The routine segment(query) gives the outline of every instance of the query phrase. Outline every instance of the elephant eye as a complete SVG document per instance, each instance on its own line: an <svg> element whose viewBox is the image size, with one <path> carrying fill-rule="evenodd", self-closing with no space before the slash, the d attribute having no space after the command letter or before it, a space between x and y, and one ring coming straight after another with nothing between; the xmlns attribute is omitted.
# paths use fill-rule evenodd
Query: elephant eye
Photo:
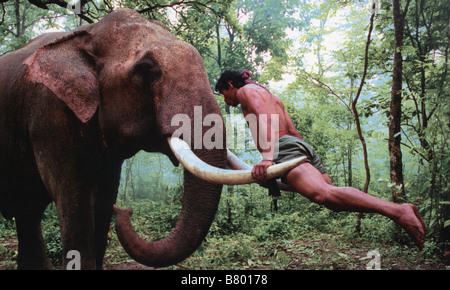
<svg viewBox="0 0 450 290"><path fill-rule="evenodd" d="M147 58L139 61L136 63L131 71L131 77L134 82L143 89L146 90L150 88L154 83L160 79L162 72L158 65L152 60Z"/></svg>

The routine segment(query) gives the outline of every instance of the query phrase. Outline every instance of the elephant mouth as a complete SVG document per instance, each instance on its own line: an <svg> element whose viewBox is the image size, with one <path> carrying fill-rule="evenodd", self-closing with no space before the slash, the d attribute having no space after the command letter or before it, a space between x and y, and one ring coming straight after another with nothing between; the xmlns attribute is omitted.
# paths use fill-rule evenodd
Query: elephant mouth
<svg viewBox="0 0 450 290"><path fill-rule="evenodd" d="M194 154L187 143L181 139L176 137L168 137L167 140L174 157L182 164L185 169L200 179L213 183L219 184L236 185L248 184L257 182L259 182L252 177L252 168L233 154L227 149L227 157L228 165L233 169L224 169L215 167L208 164L203 161ZM306 157L300 157L282 163L271 166L267 169L267 179L275 178L287 172L306 161Z"/></svg>
<svg viewBox="0 0 450 290"><path fill-rule="evenodd" d="M162 145L159 149L159 151L167 156L173 165L174 167L178 167L180 163L170 146L168 141L170 138L170 137L168 138L164 138L164 142L163 140Z"/></svg>

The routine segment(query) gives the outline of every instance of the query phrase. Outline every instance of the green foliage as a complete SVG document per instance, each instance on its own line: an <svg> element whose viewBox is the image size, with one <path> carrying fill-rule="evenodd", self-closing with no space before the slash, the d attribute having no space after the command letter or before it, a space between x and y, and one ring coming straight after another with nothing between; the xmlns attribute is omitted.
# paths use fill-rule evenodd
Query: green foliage
<svg viewBox="0 0 450 290"><path fill-rule="evenodd" d="M18 48L24 45L37 36L44 30L50 30L54 29L65 30L70 30L76 28L74 15L67 14L67 10L60 7L53 7L49 10L40 9L28 1L22 0L16 0L14 1L2 1L6 3L0 3L0 55Z"/></svg>
<svg viewBox="0 0 450 290"><path fill-rule="evenodd" d="M47 246L47 254L50 260L56 267L61 265L62 253L62 248L61 241L59 224L56 207L53 203L47 209L44 214L42 222L42 227L44 242Z"/></svg>
<svg viewBox="0 0 450 290"><path fill-rule="evenodd" d="M362 235L357 235L354 231L354 223L357 215L350 213L335 213L308 201L297 194L284 192L278 199L279 209L276 213L271 208L272 198L268 196L266 190L253 185L237 186L231 191L225 187L217 215L205 240L193 255L182 262L167 269L319 269L365 269L367 252L373 249L380 249L384 262L383 269L396 269L398 263L404 267L415 269L422 266L417 263L441 265L437 257L442 253L439 249L439 244L434 241L426 243L426 254L417 254L410 250L412 246L408 239L405 246L392 241L393 223L381 216L367 214L362 220ZM128 203L135 210L131 220L137 232L148 240L156 240L166 237L173 228L180 210L181 202L175 198L173 202L159 202L139 201ZM116 233L110 232L110 246L107 252L107 265L130 260L118 244Z"/></svg>
<svg viewBox="0 0 450 290"><path fill-rule="evenodd" d="M176 192L174 193L168 193L168 195L172 197L170 202L165 201L161 202L147 201L131 202L123 203L120 201L118 202L119 206L131 206L133 209L132 223L137 233L150 239L151 240L157 240L167 236L175 226L177 220L180 213L181 206L181 202L178 197L180 193Z"/></svg>

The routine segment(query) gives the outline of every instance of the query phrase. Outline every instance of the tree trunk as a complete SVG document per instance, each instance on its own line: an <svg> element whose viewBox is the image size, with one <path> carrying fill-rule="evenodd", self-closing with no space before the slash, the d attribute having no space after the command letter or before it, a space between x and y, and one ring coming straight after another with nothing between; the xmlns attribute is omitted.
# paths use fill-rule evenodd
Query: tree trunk
<svg viewBox="0 0 450 290"><path fill-rule="evenodd" d="M404 184L402 166L402 154L400 145L401 139L400 133L401 127L401 112L402 84L402 55L401 50L403 43L404 20L404 16L401 11L400 0L393 0L394 42L393 78L392 81L390 110L389 121L389 140L390 172L390 179L392 184L394 184L392 193L394 202L399 202L402 196L404 196Z"/></svg>
<svg viewBox="0 0 450 290"><path fill-rule="evenodd" d="M375 15L375 9L373 9L370 19L369 30L366 43L365 49L364 64L364 68L363 73L359 87L354 100L353 100L351 109L353 113L355 119L356 127L361 144L363 149L364 163L366 177L363 191L367 194L370 181L370 171L368 161L368 155L366 142L362 132L359 115L357 109L356 105L361 93L362 89L364 85L368 67L368 60L369 48L371 40L371 35L373 30L373 26ZM363 213L358 213L357 222L355 229L357 233L360 233L361 220L363 216Z"/></svg>

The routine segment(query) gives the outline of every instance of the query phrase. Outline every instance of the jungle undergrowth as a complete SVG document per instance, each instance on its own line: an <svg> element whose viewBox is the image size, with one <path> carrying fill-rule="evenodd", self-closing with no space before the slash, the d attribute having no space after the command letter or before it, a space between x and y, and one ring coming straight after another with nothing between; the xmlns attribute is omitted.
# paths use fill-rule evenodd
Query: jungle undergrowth
<svg viewBox="0 0 450 290"><path fill-rule="evenodd" d="M176 265L165 268L174 270L189 269L231 270L236 269L320 269L325 270L348 269L365 269L369 260L368 252L374 250L380 252L381 269L445 269L441 244L432 239L428 240L422 253L417 251L406 236L401 243L392 241L392 237L396 229L395 225L385 217L366 214L362 220L360 234L355 233L356 213L336 213L308 201L297 194L284 192L278 199L278 212L273 211L273 199L263 190L255 190L254 186L238 186L231 188L225 188L215 219L206 238L200 247L186 260ZM129 206L133 208L132 222L137 233L148 240L156 240L166 237L173 229L180 213L182 192L174 190L163 200L118 201L119 206ZM49 256L53 264L57 266L61 263L61 248L57 215L55 205L50 205L45 213L42 226ZM0 222L0 228L3 234L0 240L0 269L13 269L17 256L17 243L15 239L15 227L13 221L7 221L2 218ZM118 240L112 221L105 258L105 267L134 261L125 253Z"/></svg>

